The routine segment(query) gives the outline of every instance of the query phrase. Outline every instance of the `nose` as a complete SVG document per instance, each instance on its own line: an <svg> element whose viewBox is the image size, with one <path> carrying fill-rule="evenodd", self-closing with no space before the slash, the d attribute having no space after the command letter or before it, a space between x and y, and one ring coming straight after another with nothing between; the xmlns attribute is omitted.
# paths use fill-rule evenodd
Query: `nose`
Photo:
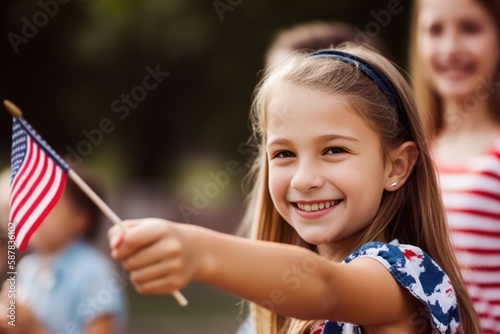
<svg viewBox="0 0 500 334"><path fill-rule="evenodd" d="M454 29L448 29L443 35L438 44L438 47L445 58L454 57L460 49L460 40L458 32Z"/></svg>
<svg viewBox="0 0 500 334"><path fill-rule="evenodd" d="M325 180L321 173L320 169L318 165L314 163L306 161L303 161L299 163L291 181L291 187L292 187L300 191L305 192L315 189L320 188L325 184Z"/></svg>

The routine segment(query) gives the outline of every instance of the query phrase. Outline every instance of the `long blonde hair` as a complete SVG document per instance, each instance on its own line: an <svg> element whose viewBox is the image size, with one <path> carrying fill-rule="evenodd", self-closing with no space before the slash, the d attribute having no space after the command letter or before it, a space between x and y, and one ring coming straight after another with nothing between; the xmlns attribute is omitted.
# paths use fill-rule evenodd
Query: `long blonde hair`
<svg viewBox="0 0 500 334"><path fill-rule="evenodd" d="M424 128L429 141L432 141L435 136L439 134L444 127L444 112L443 103L439 95L426 78L424 68L426 67L421 62L418 46L418 22L421 9L421 1L418 0L413 2L410 33L409 59L410 69L413 81L414 96L424 124ZM500 1L496 0L475 0L479 5L483 6L493 19L500 38ZM488 100L493 118L500 122L500 89L496 89L489 97ZM500 58L497 64L496 72L492 76L492 82L500 82ZM497 44L500 46L500 39Z"/></svg>
<svg viewBox="0 0 500 334"><path fill-rule="evenodd" d="M295 58L281 68L273 71L263 78L255 90L251 116L254 138L259 148L253 167L254 185L251 195L252 225L251 236L256 239L298 245L314 250L314 246L303 241L292 227L279 215L272 202L268 188L268 167L265 149L266 135L266 116L270 98L277 89L282 89L288 85L294 85L324 92L343 98L378 134L386 157L391 150L400 146L409 137L398 120L398 111L393 108L377 85L354 66L338 60L323 58L314 58L303 55ZM349 252L372 240L378 235L384 235L390 239L397 238L400 242L415 245L423 249L440 265L450 278L456 291L462 324L463 332L473 334L481 331L452 250L432 160L427 149L421 124L409 87L397 68L383 57L375 52L359 46L347 45L343 50L362 58L377 66L391 80L398 91L404 104L404 108L410 124L411 138L419 148L419 159L405 185L397 191L384 193L380 207L371 225L365 230ZM311 326L311 322L288 319L263 308L253 303L251 307L256 334L302 333Z"/></svg>

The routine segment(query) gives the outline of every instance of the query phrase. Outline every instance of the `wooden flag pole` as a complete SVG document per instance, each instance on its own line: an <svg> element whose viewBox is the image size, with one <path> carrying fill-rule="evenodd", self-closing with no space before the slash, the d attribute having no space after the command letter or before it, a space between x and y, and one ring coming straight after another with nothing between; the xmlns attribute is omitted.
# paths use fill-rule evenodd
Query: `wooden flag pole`
<svg viewBox="0 0 500 334"><path fill-rule="evenodd" d="M124 229L126 228L117 214L95 193L84 181L79 175L70 168L68 172L68 175L79 187L96 205L104 214L107 217L111 220L111 222L122 227ZM20 109L14 104L8 100L4 100L4 105L9 112L13 117L18 118L22 117L22 113ZM176 290L172 294L180 306L186 306L188 302L184 295L180 292Z"/></svg>
<svg viewBox="0 0 500 334"><path fill-rule="evenodd" d="M105 216L109 218L112 223L119 225L125 229L125 227L122 222L122 221L114 211L94 192L75 171L69 168L68 175L79 187L98 207L102 211Z"/></svg>
<svg viewBox="0 0 500 334"><path fill-rule="evenodd" d="M8 100L4 100L4 105L8 111L13 117L18 118L22 117L22 113L20 109L14 104Z"/></svg>

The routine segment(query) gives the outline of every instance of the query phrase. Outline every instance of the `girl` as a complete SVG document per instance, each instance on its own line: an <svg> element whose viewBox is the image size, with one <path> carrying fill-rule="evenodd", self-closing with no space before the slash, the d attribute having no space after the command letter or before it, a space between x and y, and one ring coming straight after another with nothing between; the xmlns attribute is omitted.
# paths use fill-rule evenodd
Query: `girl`
<svg viewBox="0 0 500 334"><path fill-rule="evenodd" d="M91 334L115 334L124 333L126 314L125 285L112 262L91 245L99 232L100 211L85 193L72 181L68 179L63 195L32 236L29 245L32 252L22 258L17 267L16 295L15 306L16 317L15 326L8 324L13 319L7 316L8 312L2 312L2 325L7 333L18 334L72 333ZM8 297L9 288L5 285L0 303L4 311L12 302L12 297ZM96 180L81 171L79 173L93 189L98 189Z"/></svg>
<svg viewBox="0 0 500 334"><path fill-rule="evenodd" d="M270 72L257 89L252 116L255 135L261 147L255 166L256 171L253 231L256 241L210 231L201 227L173 223L158 219L127 221L128 229L113 228L109 231L113 257L123 262L137 290L143 293L168 293L194 280L215 286L254 302L253 315L256 333L459 333L478 334L479 328L448 241L448 235L432 165L408 87L396 68L380 55L360 47L349 47L343 51L331 50L318 51L311 56L299 56L287 64Z"/></svg>
<svg viewBox="0 0 500 334"><path fill-rule="evenodd" d="M452 234L454 248L462 267L462 271L481 323L484 333L500 333L500 32L500 0L420 0L415 2L413 19L412 72L415 79L416 99L425 121L440 180L443 200Z"/></svg>

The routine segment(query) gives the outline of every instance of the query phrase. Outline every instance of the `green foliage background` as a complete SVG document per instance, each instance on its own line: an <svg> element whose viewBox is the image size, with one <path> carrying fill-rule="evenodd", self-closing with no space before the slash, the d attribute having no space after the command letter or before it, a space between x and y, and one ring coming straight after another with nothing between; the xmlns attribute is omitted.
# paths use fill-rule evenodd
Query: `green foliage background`
<svg viewBox="0 0 500 334"><path fill-rule="evenodd" d="M39 2L22 0L0 3L2 36L1 44L0 97L10 99L22 108L26 117L51 145L66 155L68 145L75 149L81 140L86 140L81 131L98 128L100 119L107 117L116 125L114 132L105 135L102 143L83 159L88 163L96 163L109 168L116 179L175 177L177 163L188 155L214 153L243 161L235 147L248 136L247 116L253 88L257 81L257 73L263 66L263 54L275 31L301 22L319 19L348 21L364 31L368 22L376 22L373 13L386 9L389 4L397 1L404 11L392 17L388 26L380 28L380 36L387 43L390 56L403 66L405 62L407 20L411 1L381 0L365 1L357 0L313 1L302 2L250 0L219 0L231 10L217 12L214 1L184 0L87 0L67 0L28 43L19 45L19 53L15 53L8 37L9 32L22 36L23 16L33 23L33 16L42 9ZM157 64L170 75L157 89L150 91L146 99L122 121L111 110L111 103L123 93L129 94L132 88L141 83L148 65L153 67ZM8 161L10 123L6 114L1 112L1 161Z"/></svg>

